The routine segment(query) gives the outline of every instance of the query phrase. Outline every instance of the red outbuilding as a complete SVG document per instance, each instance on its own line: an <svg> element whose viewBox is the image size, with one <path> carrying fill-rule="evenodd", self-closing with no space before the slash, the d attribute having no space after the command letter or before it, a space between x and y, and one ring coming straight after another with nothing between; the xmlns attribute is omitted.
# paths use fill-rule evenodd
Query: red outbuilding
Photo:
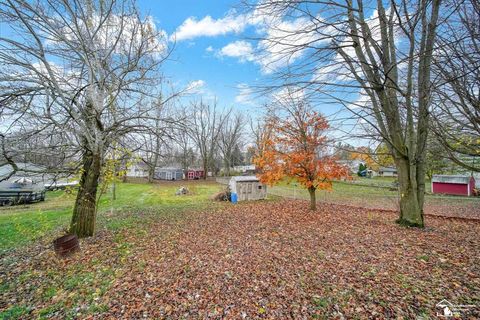
<svg viewBox="0 0 480 320"><path fill-rule="evenodd" d="M473 176L449 175L434 175L432 178L432 193L439 194L461 195L465 196L469 196L473 195L475 184L475 180Z"/></svg>
<svg viewBox="0 0 480 320"><path fill-rule="evenodd" d="M204 177L204 171L200 169L188 169L186 175L187 180L196 180Z"/></svg>

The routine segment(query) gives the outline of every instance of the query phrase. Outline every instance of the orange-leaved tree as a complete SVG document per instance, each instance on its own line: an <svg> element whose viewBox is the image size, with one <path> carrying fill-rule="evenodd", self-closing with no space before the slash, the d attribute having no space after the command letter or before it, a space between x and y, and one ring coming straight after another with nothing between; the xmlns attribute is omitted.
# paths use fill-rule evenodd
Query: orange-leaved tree
<svg viewBox="0 0 480 320"><path fill-rule="evenodd" d="M254 159L254 163L259 171L259 178L264 183L273 185L286 178L298 182L308 190L310 197L310 210L316 210L316 197L315 193L317 189L332 189L332 180L349 177L348 169L344 166L338 164L335 158L327 153L327 140L326 132L329 127L327 120L317 112L310 110L308 104L298 103L285 109L284 116L272 115L267 119L266 124L268 135L265 135Z"/></svg>

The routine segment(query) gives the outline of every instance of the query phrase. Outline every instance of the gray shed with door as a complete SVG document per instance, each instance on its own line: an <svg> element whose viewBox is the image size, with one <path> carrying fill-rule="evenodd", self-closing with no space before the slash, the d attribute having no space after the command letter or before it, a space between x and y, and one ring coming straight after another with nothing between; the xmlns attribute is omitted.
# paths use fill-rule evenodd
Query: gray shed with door
<svg viewBox="0 0 480 320"><path fill-rule="evenodd" d="M256 176L235 176L237 177L232 177L229 183L229 188L232 193L236 193L238 201L261 200L266 198L267 194L267 186L261 182Z"/></svg>
<svg viewBox="0 0 480 320"><path fill-rule="evenodd" d="M167 167L163 168L157 168L155 171L154 177L155 179L172 181L173 180L182 180L183 178L183 170L179 168L176 168Z"/></svg>

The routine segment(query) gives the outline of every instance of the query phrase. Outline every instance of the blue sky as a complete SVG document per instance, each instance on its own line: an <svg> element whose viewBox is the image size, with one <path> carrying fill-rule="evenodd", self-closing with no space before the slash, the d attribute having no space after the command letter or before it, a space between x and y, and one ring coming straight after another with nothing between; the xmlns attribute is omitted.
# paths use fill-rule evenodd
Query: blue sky
<svg viewBox="0 0 480 320"><path fill-rule="evenodd" d="M239 58L221 54L222 49L231 43L244 40L247 33L252 31L252 26L239 27L235 19L242 14L238 9L238 1L191 1L187 0L167 1L156 1L140 0L139 5L143 13L153 16L158 28L164 30L170 37L177 32L179 39L171 39L175 47L170 60L164 65L165 74L174 81L184 85L193 81L203 81L202 94L207 97L216 96L220 105L227 107L232 106L241 110L253 110L253 103L238 96L240 91L238 87L245 87L252 84L262 76L259 66L253 63ZM190 28L181 28L187 19L194 22ZM214 35L217 29L225 28L225 33ZM198 34L190 34L196 30Z"/></svg>
<svg viewBox="0 0 480 320"><path fill-rule="evenodd" d="M249 40L252 36L265 35L265 20L270 18L261 15L253 16L251 11L247 12L240 5L240 1L193 1L189 0L165 1L156 1L140 0L139 5L142 12L153 17L158 29L164 30L167 34L175 48L170 60L164 66L165 74L180 86L196 81L202 84L200 94L205 100L216 96L220 107L230 107L252 115L262 113L260 107L267 98L259 96L252 88L263 84L270 79L272 69L285 67L287 63L281 59L271 58L278 55L275 50L282 52L282 48L273 49L258 53L259 44ZM328 116L338 112L341 108L339 104L325 103L316 103L315 108ZM281 27L287 30L296 30L308 27L308 23L301 19L285 20ZM309 41L308 37L299 41ZM334 120L330 118L332 126Z"/></svg>
<svg viewBox="0 0 480 320"><path fill-rule="evenodd" d="M255 42L247 39L253 36L268 37L283 37L277 30L286 30L299 36L290 39L295 43L309 43L316 36L314 32L296 33L297 30L311 29L312 23L300 17L273 17L260 11L255 13L242 11L239 0L207 1L179 0L173 1L137 0L141 13L152 17L157 29L164 32L174 50L169 59L163 66L164 73L179 90L193 83L198 84L197 95L191 98L211 100L215 96L220 107L233 108L249 115L261 114L263 111L260 107L266 98L254 93L252 88L266 83L274 72L280 70L288 65L294 60L300 60L305 57L305 52L299 52L294 59L284 57L285 46L277 44L271 46L262 46L262 42ZM338 113L341 107L338 103L327 102L323 101L312 101L316 109L328 116L333 114L342 118L350 116L344 112ZM307 81L316 77L316 70L323 67L314 63L310 65L313 72L304 74ZM340 125L333 117L328 117L332 126L341 126L345 130L355 122L352 120L347 127L343 121ZM268 24L274 20L278 29L269 29ZM0 25L0 32L9 32L5 29ZM357 99L355 93L351 99Z"/></svg>
<svg viewBox="0 0 480 320"><path fill-rule="evenodd" d="M291 60L300 60L304 52L300 52L295 58L280 58L284 48L277 44L264 50L261 43L251 42L248 38L254 36L283 36L278 30L311 30L312 23L300 17L294 17L287 20L277 17L271 17L260 12L256 15L243 11L239 4L242 1L193 1L189 0L165 1L156 1L140 0L139 4L142 11L146 14L153 16L157 28L165 31L176 48L164 69L167 76L180 85L184 85L195 81L201 85L201 94L203 98L210 99L214 96L218 98L218 102L221 107L230 107L250 114L261 113L260 107L263 101L268 99L251 93L253 87L264 84L274 72L290 64ZM325 97L312 102L317 110L326 115L332 126L342 130L335 130L334 136L351 139L347 132L358 125L356 120L351 119L351 113L347 111L339 104L331 101L325 102ZM313 32L305 32L292 40L297 42L308 43L316 36ZM366 96L358 96L358 92L348 92L343 98L363 104ZM273 19L280 24L276 32L264 27L265 23ZM305 73L308 80L316 77L316 69L323 66L312 64L312 73ZM348 141L354 144L358 142Z"/></svg>

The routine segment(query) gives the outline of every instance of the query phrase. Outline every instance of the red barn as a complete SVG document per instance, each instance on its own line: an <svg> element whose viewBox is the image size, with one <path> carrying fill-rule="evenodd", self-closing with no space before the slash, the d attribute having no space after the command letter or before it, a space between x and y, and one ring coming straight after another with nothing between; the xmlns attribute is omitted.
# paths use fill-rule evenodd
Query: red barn
<svg viewBox="0 0 480 320"><path fill-rule="evenodd" d="M475 186L475 179L471 176L449 175L434 175L432 178L432 193L469 196L473 195L473 191Z"/></svg>
<svg viewBox="0 0 480 320"><path fill-rule="evenodd" d="M196 180L204 177L204 171L200 169L188 169L187 171L186 178L189 180Z"/></svg>

